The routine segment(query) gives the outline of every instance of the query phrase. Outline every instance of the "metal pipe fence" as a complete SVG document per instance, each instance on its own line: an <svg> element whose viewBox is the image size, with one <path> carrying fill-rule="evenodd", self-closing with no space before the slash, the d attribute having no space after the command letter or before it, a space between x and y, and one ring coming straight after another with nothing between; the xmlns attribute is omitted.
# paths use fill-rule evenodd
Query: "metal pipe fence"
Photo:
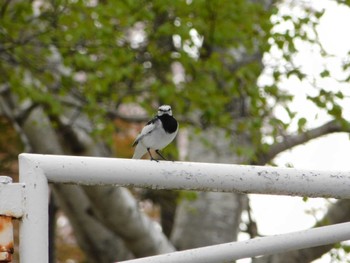
<svg viewBox="0 0 350 263"><path fill-rule="evenodd" d="M316 197L330 197L342 199L350 199L350 172L340 171L321 171L274 167L186 162L153 162L146 160L47 155L29 154L20 154L19 159L20 183L0 182L0 216L9 216L13 218L20 218L20 257L21 263L41 262L48 262L48 210L49 190L48 183L64 183L84 185L101 185L132 186L156 189L177 189L203 191L213 191L264 194ZM146 258L131 260L126 262L226 262L242 258L278 253L291 250L335 243L346 240L350 240L350 222L288 234L252 239L247 241L230 243L178 252ZM0 248L2 242L0 233Z"/></svg>

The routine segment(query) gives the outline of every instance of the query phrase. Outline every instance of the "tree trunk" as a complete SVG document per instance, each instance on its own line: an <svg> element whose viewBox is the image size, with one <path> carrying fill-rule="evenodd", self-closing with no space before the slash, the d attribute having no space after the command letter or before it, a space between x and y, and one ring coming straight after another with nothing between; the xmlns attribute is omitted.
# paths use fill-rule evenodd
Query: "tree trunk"
<svg viewBox="0 0 350 263"><path fill-rule="evenodd" d="M89 200L82 187L75 185L62 185L56 184L52 186L53 191L58 198L58 204L68 217L74 230L75 235L80 246L85 253L87 262L102 262L109 263L121 260L132 258L132 256L122 240L101 223L96 216ZM66 196L68 198L62 198L62 196Z"/></svg>
<svg viewBox="0 0 350 263"><path fill-rule="evenodd" d="M240 221L242 211L245 205L245 199L243 195L228 193L206 192L199 192L195 201L183 200L177 209L176 218L174 229L172 236L172 240L176 247L181 250L235 241L238 233L238 228Z"/></svg>
<svg viewBox="0 0 350 263"><path fill-rule="evenodd" d="M153 221L139 211L138 204L129 191L121 187L85 187L85 191L94 207L94 211L98 212L98 217L101 222L112 231L122 237L127 247L133 252L136 257L143 257L152 255L172 252L175 250L172 245L165 236L159 226Z"/></svg>
<svg viewBox="0 0 350 263"><path fill-rule="evenodd" d="M178 205L176 214L175 223L171 239L178 249L187 249L233 241L237 240L237 235L239 231L239 225L241 221L241 214L247 205L247 196L233 193L202 192L197 194L195 200L184 200ZM190 141L189 150L189 160L194 161L224 163L232 163L236 160L232 156L234 155L232 149L230 149L231 141L225 137L224 132L219 130L211 130L203 133ZM207 147L201 140L206 140L211 143L211 147Z"/></svg>

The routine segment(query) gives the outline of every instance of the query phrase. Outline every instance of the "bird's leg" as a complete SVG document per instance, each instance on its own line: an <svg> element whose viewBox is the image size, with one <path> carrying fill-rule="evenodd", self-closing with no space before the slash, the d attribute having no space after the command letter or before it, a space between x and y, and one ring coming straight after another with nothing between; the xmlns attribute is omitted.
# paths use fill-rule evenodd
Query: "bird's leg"
<svg viewBox="0 0 350 263"><path fill-rule="evenodd" d="M154 151L164 160L168 160L159 152L161 151L157 149L157 150Z"/></svg>
<svg viewBox="0 0 350 263"><path fill-rule="evenodd" d="M151 162L153 160L157 162L159 161L155 159L154 159L150 151L150 148L147 148L147 150L151 158Z"/></svg>

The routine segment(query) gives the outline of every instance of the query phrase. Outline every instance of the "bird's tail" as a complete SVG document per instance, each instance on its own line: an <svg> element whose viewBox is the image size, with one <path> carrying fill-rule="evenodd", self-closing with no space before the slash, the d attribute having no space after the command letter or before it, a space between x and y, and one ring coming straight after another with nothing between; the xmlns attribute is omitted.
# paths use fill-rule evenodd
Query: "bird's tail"
<svg viewBox="0 0 350 263"><path fill-rule="evenodd" d="M147 153L147 149L142 145L140 143L136 145L134 154L132 158L133 159L140 159L144 156L143 155Z"/></svg>

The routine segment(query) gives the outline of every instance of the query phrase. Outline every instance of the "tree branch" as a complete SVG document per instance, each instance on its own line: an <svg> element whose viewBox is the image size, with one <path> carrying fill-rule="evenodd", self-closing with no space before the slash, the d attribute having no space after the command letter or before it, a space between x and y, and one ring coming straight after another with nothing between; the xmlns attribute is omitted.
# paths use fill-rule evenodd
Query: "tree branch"
<svg viewBox="0 0 350 263"><path fill-rule="evenodd" d="M4 94L0 97L0 115L3 115L8 118L11 122L14 128L17 132L24 147L24 151L27 152L32 152L32 147L29 139L24 131L21 126L14 113L13 112L13 108L12 110L9 102L10 98L9 99L10 94L7 94L7 99Z"/></svg>
<svg viewBox="0 0 350 263"><path fill-rule="evenodd" d="M12 0L8 0L4 1L4 2L0 9L0 18L3 18L4 17L8 7L11 1Z"/></svg>
<svg viewBox="0 0 350 263"><path fill-rule="evenodd" d="M266 151L262 151L257 154L258 158L254 164L263 165L267 163L280 153L291 148L305 143L309 141L331 133L340 132L350 132L350 127L346 125L342 125L338 120L332 120L316 128L308 130L300 134L292 135L285 136L281 142L274 144Z"/></svg>

